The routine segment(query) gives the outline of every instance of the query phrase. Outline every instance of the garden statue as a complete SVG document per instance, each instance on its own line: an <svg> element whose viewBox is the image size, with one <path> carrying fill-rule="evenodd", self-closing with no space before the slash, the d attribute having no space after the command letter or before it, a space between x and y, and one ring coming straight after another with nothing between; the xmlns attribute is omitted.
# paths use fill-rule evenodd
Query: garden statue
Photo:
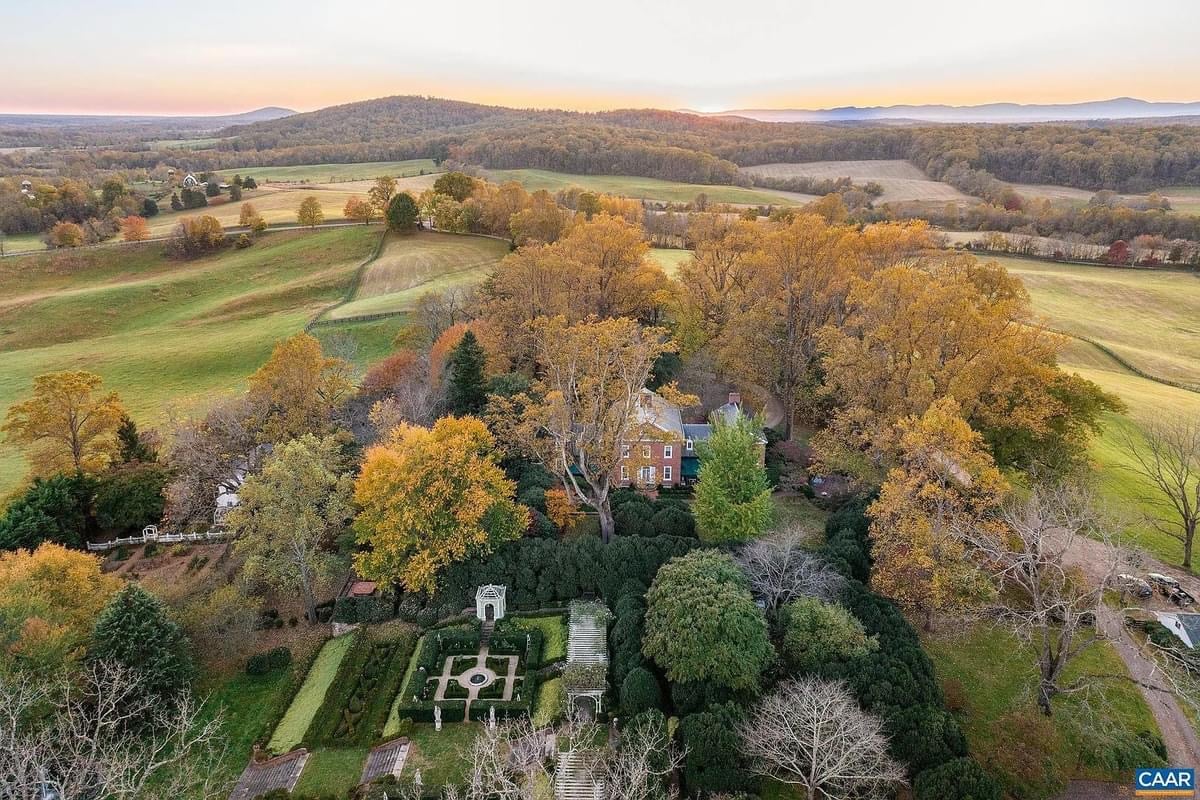
<svg viewBox="0 0 1200 800"><path fill-rule="evenodd" d="M495 709L494 705L489 707L489 728L494 730L496 726L496 718Z"/></svg>
<svg viewBox="0 0 1200 800"><path fill-rule="evenodd" d="M435 705L433 714L435 727L435 731L440 731L442 726L442 716L440 706Z"/></svg>

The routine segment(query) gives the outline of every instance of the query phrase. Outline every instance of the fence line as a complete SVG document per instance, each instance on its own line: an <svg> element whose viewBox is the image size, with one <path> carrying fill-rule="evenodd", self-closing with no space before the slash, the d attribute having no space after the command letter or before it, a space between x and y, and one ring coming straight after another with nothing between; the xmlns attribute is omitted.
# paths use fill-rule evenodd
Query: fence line
<svg viewBox="0 0 1200 800"><path fill-rule="evenodd" d="M229 536L229 531L215 529L203 533L187 534L179 534L159 533L156 526L152 525L145 528L140 536L135 536L119 538L105 542L88 542L86 546L89 551L96 552L101 552L125 545L138 545L146 543L161 543L165 544L185 542L204 542L223 539Z"/></svg>

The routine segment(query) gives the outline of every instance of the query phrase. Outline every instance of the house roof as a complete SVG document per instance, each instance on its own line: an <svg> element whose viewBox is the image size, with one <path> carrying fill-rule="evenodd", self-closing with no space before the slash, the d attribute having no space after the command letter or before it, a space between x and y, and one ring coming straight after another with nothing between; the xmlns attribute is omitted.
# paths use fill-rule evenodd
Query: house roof
<svg viewBox="0 0 1200 800"><path fill-rule="evenodd" d="M493 600L502 599L506 593L506 585L499 585L490 584L479 586L476 595L476 600Z"/></svg>
<svg viewBox="0 0 1200 800"><path fill-rule="evenodd" d="M1200 645L1200 613L1160 612L1154 612L1160 623L1174 634L1187 646L1193 649Z"/></svg>
<svg viewBox="0 0 1200 800"><path fill-rule="evenodd" d="M681 413L678 407L670 403L653 391L648 389L642 389L640 393L634 412L638 425L650 425L680 438L684 438L684 430Z"/></svg>

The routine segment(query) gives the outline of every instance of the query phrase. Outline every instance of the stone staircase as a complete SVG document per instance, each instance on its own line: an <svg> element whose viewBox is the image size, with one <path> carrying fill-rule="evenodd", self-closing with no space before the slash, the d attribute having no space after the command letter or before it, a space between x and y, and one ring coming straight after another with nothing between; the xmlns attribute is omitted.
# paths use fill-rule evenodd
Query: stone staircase
<svg viewBox="0 0 1200 800"><path fill-rule="evenodd" d="M480 640L481 648L485 648L489 646L495 628L495 624L494 620L487 620L482 623Z"/></svg>
<svg viewBox="0 0 1200 800"><path fill-rule="evenodd" d="M556 800L603 800L605 793L605 786L603 782L595 779L582 752L570 751L560 754L556 765L554 787Z"/></svg>

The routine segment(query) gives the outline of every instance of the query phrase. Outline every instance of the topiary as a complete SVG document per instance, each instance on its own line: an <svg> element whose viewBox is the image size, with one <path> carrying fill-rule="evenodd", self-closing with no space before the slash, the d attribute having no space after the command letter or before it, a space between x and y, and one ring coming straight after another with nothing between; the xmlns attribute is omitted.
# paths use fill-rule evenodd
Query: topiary
<svg viewBox="0 0 1200 800"><path fill-rule="evenodd" d="M619 697L623 715L631 717L651 709L658 710L662 708L663 699L661 689L655 676L649 671L642 667L636 667L628 671L620 686Z"/></svg>

